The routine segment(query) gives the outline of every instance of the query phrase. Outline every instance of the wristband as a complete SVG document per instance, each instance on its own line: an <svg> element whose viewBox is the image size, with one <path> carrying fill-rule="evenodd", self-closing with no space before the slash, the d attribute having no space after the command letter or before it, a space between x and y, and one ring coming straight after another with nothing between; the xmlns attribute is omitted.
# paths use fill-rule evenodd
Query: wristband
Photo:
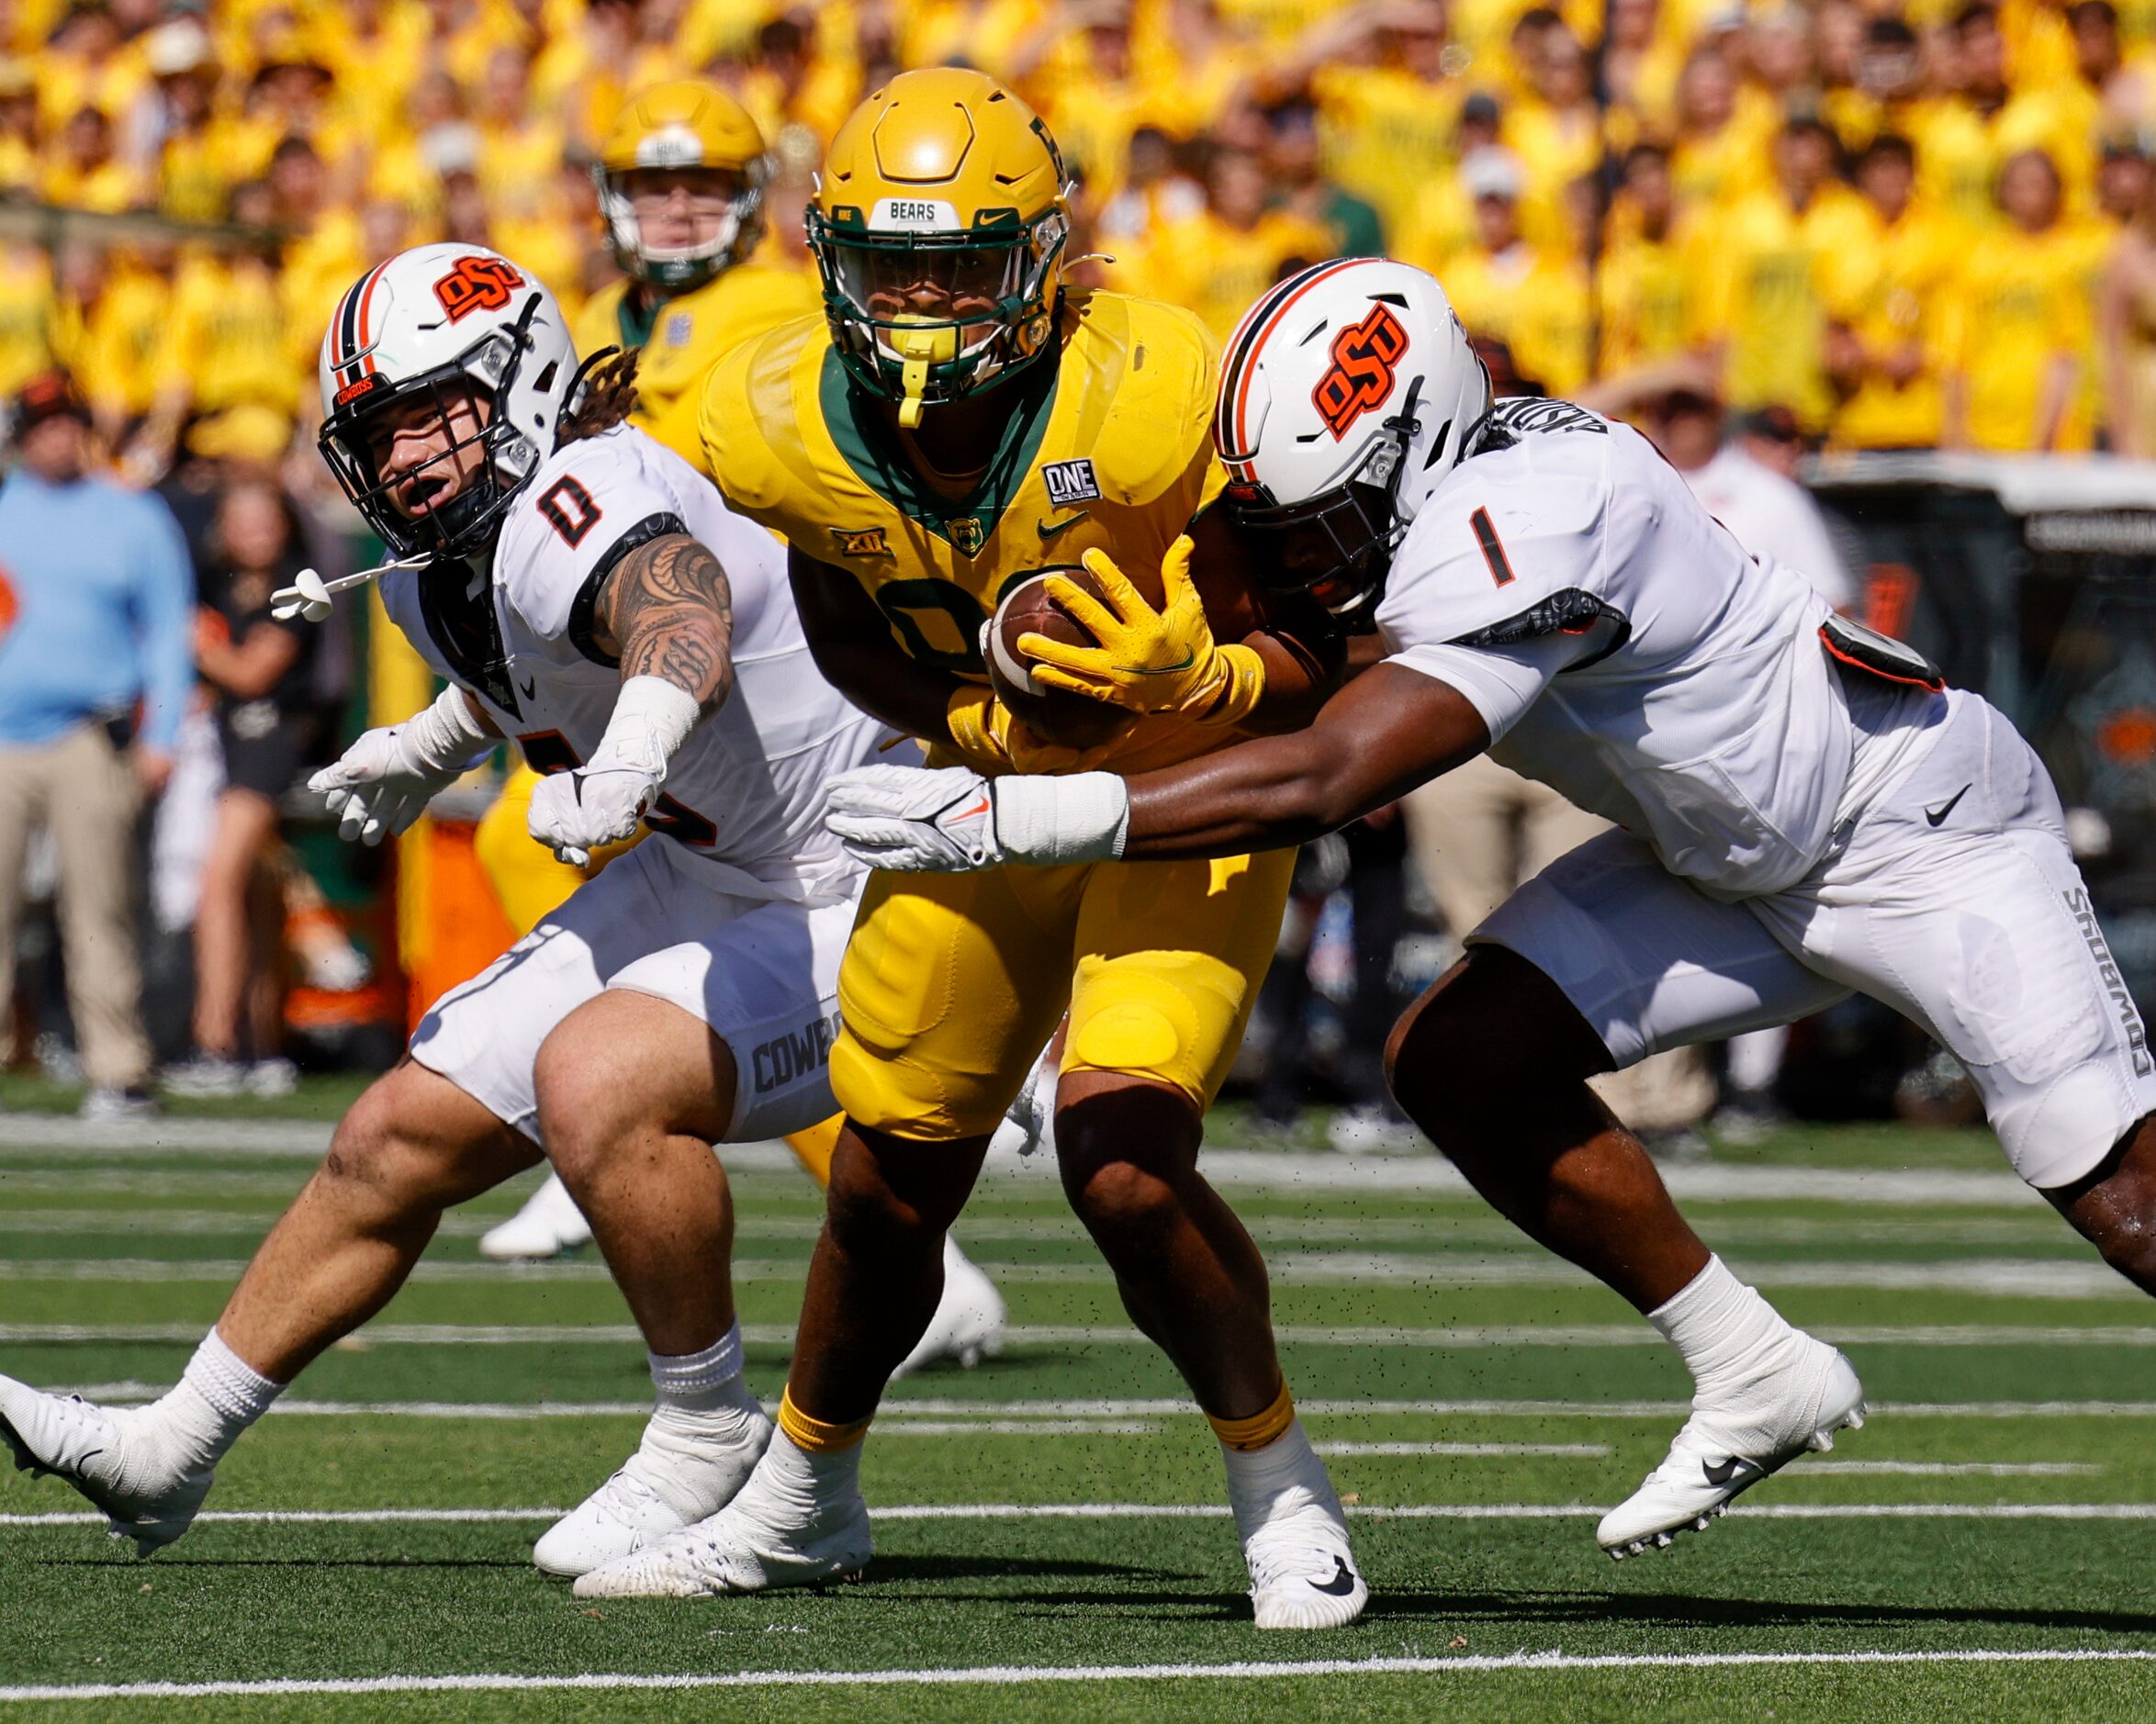
<svg viewBox="0 0 2156 1724"><path fill-rule="evenodd" d="M1113 859L1120 856L1129 832L1129 796L1125 779L1110 772L1085 772L1055 777L1013 777L996 780L994 788L994 830L997 842L1008 860L1045 866Z"/></svg>
<svg viewBox="0 0 2156 1724"><path fill-rule="evenodd" d="M454 683L444 689L431 706L406 722L400 738L409 758L425 772L455 775L463 772L493 749L500 739L479 724L465 691Z"/></svg>
<svg viewBox="0 0 2156 1724"><path fill-rule="evenodd" d="M663 781L668 765L702 716L702 703L690 691L661 677L644 675L623 680L608 726L587 766L625 766L646 772L657 781Z"/></svg>

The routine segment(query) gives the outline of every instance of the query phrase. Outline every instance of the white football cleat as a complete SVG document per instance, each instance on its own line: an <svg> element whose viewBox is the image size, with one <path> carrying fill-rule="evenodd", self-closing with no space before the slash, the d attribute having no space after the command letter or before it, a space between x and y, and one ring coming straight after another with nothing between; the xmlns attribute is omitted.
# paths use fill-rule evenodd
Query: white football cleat
<svg viewBox="0 0 2156 1724"><path fill-rule="evenodd" d="M479 1240L480 1255L496 1261L544 1260L580 1248L592 1241L591 1228L558 1177L551 1172L514 1216L488 1230Z"/></svg>
<svg viewBox="0 0 2156 1724"><path fill-rule="evenodd" d="M133 1541L140 1555L148 1556L186 1532L213 1483L213 1463L174 1464L161 1444L148 1439L142 1425L151 1409L107 1410L75 1396L57 1396L0 1376L0 1429L19 1471L62 1478L108 1518L110 1535Z"/></svg>
<svg viewBox="0 0 2156 1724"><path fill-rule="evenodd" d="M1808 1452L1831 1450L1837 1429L1862 1427L1866 1411L1863 1387L1848 1360L1839 1351L1807 1336L1797 1335L1803 1350L1796 1361L1754 1388L1749 1406L1694 1404L1694 1411L1674 1440L1668 1454L1631 1497L1611 1510L1598 1526L1597 1543L1614 1559L1669 1545L1679 1532L1706 1530L1711 1517L1720 1516L1738 1495ZM1732 1437L1733 1425L1747 1435Z"/></svg>
<svg viewBox="0 0 2156 1724"><path fill-rule="evenodd" d="M944 1246L944 1290L933 1317L920 1340L892 1374L892 1382L928 1365L949 1359L967 1370L1001 1351L1006 1315L1005 1304L989 1278L969 1259L948 1235Z"/></svg>
<svg viewBox="0 0 2156 1724"><path fill-rule="evenodd" d="M636 1551L716 1512L739 1493L769 1445L775 1427L759 1410L753 1418L735 1415L720 1422L725 1436L698 1427L698 1415L668 1416L664 1408L654 1415L634 1456L596 1491L539 1539L533 1549L533 1562L544 1573L570 1579Z"/></svg>
<svg viewBox="0 0 2156 1724"><path fill-rule="evenodd" d="M708 1518L578 1577L572 1589L578 1598L696 1597L759 1592L772 1587L814 1586L857 1578L872 1555L869 1514L859 1491L803 1518L756 1487L754 1479L732 1504Z"/></svg>
<svg viewBox="0 0 2156 1724"><path fill-rule="evenodd" d="M1342 1627L1360 1618L1369 1599L1368 1588L1355 1563L1339 1500L1321 1459L1311 1450L1297 1420L1280 1441L1295 1445L1295 1461L1290 1474L1257 1499L1240 1501L1231 1474L1230 1499L1249 1573L1256 1627L1262 1629L1320 1629Z"/></svg>

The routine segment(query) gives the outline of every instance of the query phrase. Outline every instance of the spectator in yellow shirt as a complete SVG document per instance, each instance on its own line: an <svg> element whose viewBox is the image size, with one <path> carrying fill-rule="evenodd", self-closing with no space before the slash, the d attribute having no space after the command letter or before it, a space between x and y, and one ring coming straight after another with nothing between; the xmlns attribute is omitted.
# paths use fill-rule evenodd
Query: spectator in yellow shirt
<svg viewBox="0 0 2156 1724"><path fill-rule="evenodd" d="M2005 160L2029 148L2045 150L2069 186L2086 187L2094 172L2094 138L2076 135L2053 90L2015 90L2007 76L2006 41L1991 0L1971 0L1955 17L1950 38L1951 50L1942 63L1952 69L1959 87L1914 105L1903 126L1918 152L1919 195L1972 228L1991 227L1999 220L1993 193Z"/></svg>
<svg viewBox="0 0 2156 1724"><path fill-rule="evenodd" d="M171 285L155 270L91 244L77 244L60 254L55 355L76 380L107 449L122 449L136 421L150 411L162 383Z"/></svg>
<svg viewBox="0 0 2156 1724"><path fill-rule="evenodd" d="M1217 151L1207 175L1207 208L1196 218L1164 231L1148 253L1146 278L1135 279L1126 271L1115 278L1129 290L1165 298L1196 313L1220 340L1229 334L1252 302L1288 270L1331 256L1331 237L1314 222L1269 207L1270 187L1261 158L1247 151L1225 147Z"/></svg>
<svg viewBox="0 0 2156 1724"><path fill-rule="evenodd" d="M1134 130L1129 141L1119 189L1098 204L1092 231L1094 242L1128 254L1144 247L1156 235L1203 212L1206 194L1201 184L1182 170L1173 140L1160 127L1145 126ZM1087 181L1088 197L1099 197L1099 188ZM1075 252L1087 248L1074 245L1067 249Z"/></svg>
<svg viewBox="0 0 2156 1724"><path fill-rule="evenodd" d="M1376 0L1371 4L1342 8L1309 28L1285 62L1273 68L1264 82L1289 89L1306 84L1324 119L1325 170L1347 190L1375 204L1389 231L1410 220L1418 188L1446 159L1461 101L1468 92L1457 70L1464 57L1448 38L1446 6L1440 0Z"/></svg>
<svg viewBox="0 0 2156 1724"><path fill-rule="evenodd" d="M1318 117L1314 105L1299 98L1275 106L1264 114L1267 130L1263 157L1281 208L1327 230L1334 255L1376 257L1386 254L1382 220L1374 206L1342 188L1321 173Z"/></svg>
<svg viewBox="0 0 2156 1724"><path fill-rule="evenodd" d="M1822 353L1829 264L1866 243L1868 220L1859 200L1836 179L1837 140L1822 121L1803 117L1788 122L1776 143L1776 184L1713 214L1701 240L1701 335L1721 355L1727 399L1739 411L1777 403L1790 406L1809 435L1825 430L1831 403Z"/></svg>
<svg viewBox="0 0 2156 1724"><path fill-rule="evenodd" d="M0 243L0 397L10 397L28 381L53 365L54 292L49 263L43 249L26 243Z"/></svg>
<svg viewBox="0 0 2156 1724"><path fill-rule="evenodd" d="M208 223L221 218L238 175L224 149L217 128L215 100L219 74L207 31L193 18L180 17L158 28L149 45L149 63L155 79L153 119L159 137L156 168L159 208L176 220Z"/></svg>
<svg viewBox="0 0 2156 1724"><path fill-rule="evenodd" d="M1955 223L1917 205L1915 157L1907 139L1883 132L1870 141L1856 165L1856 184L1872 220L1866 242L1829 267L1839 280L1833 293L1836 320L1827 338L1828 368L1841 397L1831 423L1834 442L1857 450L1934 446L1940 436L1942 402L1937 313L1959 256L1960 241Z"/></svg>
<svg viewBox="0 0 2156 1724"><path fill-rule="evenodd" d="M111 122L98 107L85 105L75 111L62 131L42 176L39 191L48 203L103 213L118 213L147 201L142 175L115 156Z"/></svg>
<svg viewBox="0 0 2156 1724"><path fill-rule="evenodd" d="M1712 46L1696 50L1687 62L1678 85L1677 132L1670 160L1680 208L1702 210L1732 202L1771 183L1755 132L1735 123L1738 84L1735 73L1723 49Z"/></svg>
<svg viewBox="0 0 2156 1724"><path fill-rule="evenodd" d="M1610 378L1674 359L1689 351L1696 321L1689 309L1691 292L1690 261L1679 235L1677 205L1668 151L1656 143L1636 144L1625 157L1621 192L1607 227L1607 242L1596 274L1600 336L1600 374Z"/></svg>
<svg viewBox="0 0 2156 1724"><path fill-rule="evenodd" d="M1945 346L1948 364L1942 442L1949 447L2004 452L2049 452L2088 448L2090 428L2078 409L2080 379L2092 345L2092 315L2081 288L2084 262L2062 219L2063 184L2048 153L2031 149L2009 159L2000 175L1997 202L2006 219L1982 234L1962 263L1950 296Z"/></svg>
<svg viewBox="0 0 2156 1724"><path fill-rule="evenodd" d="M1587 381L1590 365L1589 306L1585 268L1578 256L1532 244L1522 234L1520 208L1525 187L1525 172L1516 157L1499 146L1480 150L1462 162L1461 174L1474 204L1477 231L1476 244L1454 258L1441 280L1468 333L1504 342L1522 376L1548 395L1569 396Z"/></svg>
<svg viewBox="0 0 2156 1724"><path fill-rule="evenodd" d="M37 97L34 73L29 62L0 58L0 190L28 195L35 192L39 172Z"/></svg>
<svg viewBox="0 0 2156 1724"><path fill-rule="evenodd" d="M1477 227L1474 205L1456 165L1498 142L1502 128L1502 109L1495 97L1478 91L1463 102L1452 151L1454 161L1431 175L1418 194L1407 223L1394 240L1391 254L1443 277L1452 258L1476 243Z"/></svg>

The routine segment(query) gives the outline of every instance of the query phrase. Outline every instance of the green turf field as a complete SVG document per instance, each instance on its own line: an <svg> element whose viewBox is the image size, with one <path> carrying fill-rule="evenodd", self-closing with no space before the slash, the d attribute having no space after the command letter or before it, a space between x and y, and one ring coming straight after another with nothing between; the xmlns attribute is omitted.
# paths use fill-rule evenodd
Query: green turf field
<svg viewBox="0 0 2156 1724"><path fill-rule="evenodd" d="M321 1361L226 1461L205 1523L152 1562L128 1557L62 1483L0 1479L0 1702L26 1718L2156 1718L2156 1311L2101 1268L1976 1135L1809 1130L1671 1176L1701 1232L1791 1316L1848 1348L1874 1400L1869 1427L1758 1489L1709 1534L1618 1567L1593 1547L1592 1518L1652 1465L1681 1417L1681 1371L1625 1305L1521 1240L1428 1159L1238 1152L1230 1117L1210 1163L1268 1252L1290 1379L1351 1506L1374 1604L1361 1625L1331 1635L1261 1636L1251 1627L1214 1445L1163 1360L1136 1338L1049 1177L993 1174L960 1232L1009 1297L1015 1331L1000 1360L904 1383L870 1441L863 1482L881 1519L870 1577L825 1595L585 1607L527 1565L528 1543L634 1445L648 1384L623 1307L593 1259L511 1272L480 1262L474 1238L518 1192L452 1217L421 1276L373 1327ZM173 1381L253 1242L306 1172L322 1127L261 1118L102 1134L19 1112L0 1114L0 1371L135 1400ZM741 1298L755 1388L775 1399L818 1203L783 1156L761 1149L737 1160Z"/></svg>

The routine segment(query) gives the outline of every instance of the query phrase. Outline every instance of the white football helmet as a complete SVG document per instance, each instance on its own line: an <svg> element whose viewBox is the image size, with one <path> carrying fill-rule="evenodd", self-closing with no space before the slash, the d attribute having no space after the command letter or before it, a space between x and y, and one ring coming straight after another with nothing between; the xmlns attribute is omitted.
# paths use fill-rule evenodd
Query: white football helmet
<svg viewBox="0 0 2156 1724"><path fill-rule="evenodd" d="M1431 492L1472 446L1493 405L1489 378L1437 280L1422 270L1384 259L1345 259L1315 265L1276 285L1248 311L1226 344L1215 422L1216 443L1227 472L1226 502L1239 526L1279 536L1261 560L1263 579L1306 593L1344 622L1364 621L1381 595L1392 552Z"/></svg>
<svg viewBox="0 0 2156 1724"><path fill-rule="evenodd" d="M563 313L553 295L534 276L499 253L473 245L444 241L407 250L365 274L340 300L322 344L319 371L323 413L319 442L323 457L363 517L396 555L471 557L489 551L509 503L556 446L558 425L578 390L578 364ZM482 468L457 496L436 511L410 520L392 506L363 433L365 421L387 408L425 397L446 417L466 390L484 399L491 408L483 428L437 458L446 460L475 441L486 453Z"/></svg>

